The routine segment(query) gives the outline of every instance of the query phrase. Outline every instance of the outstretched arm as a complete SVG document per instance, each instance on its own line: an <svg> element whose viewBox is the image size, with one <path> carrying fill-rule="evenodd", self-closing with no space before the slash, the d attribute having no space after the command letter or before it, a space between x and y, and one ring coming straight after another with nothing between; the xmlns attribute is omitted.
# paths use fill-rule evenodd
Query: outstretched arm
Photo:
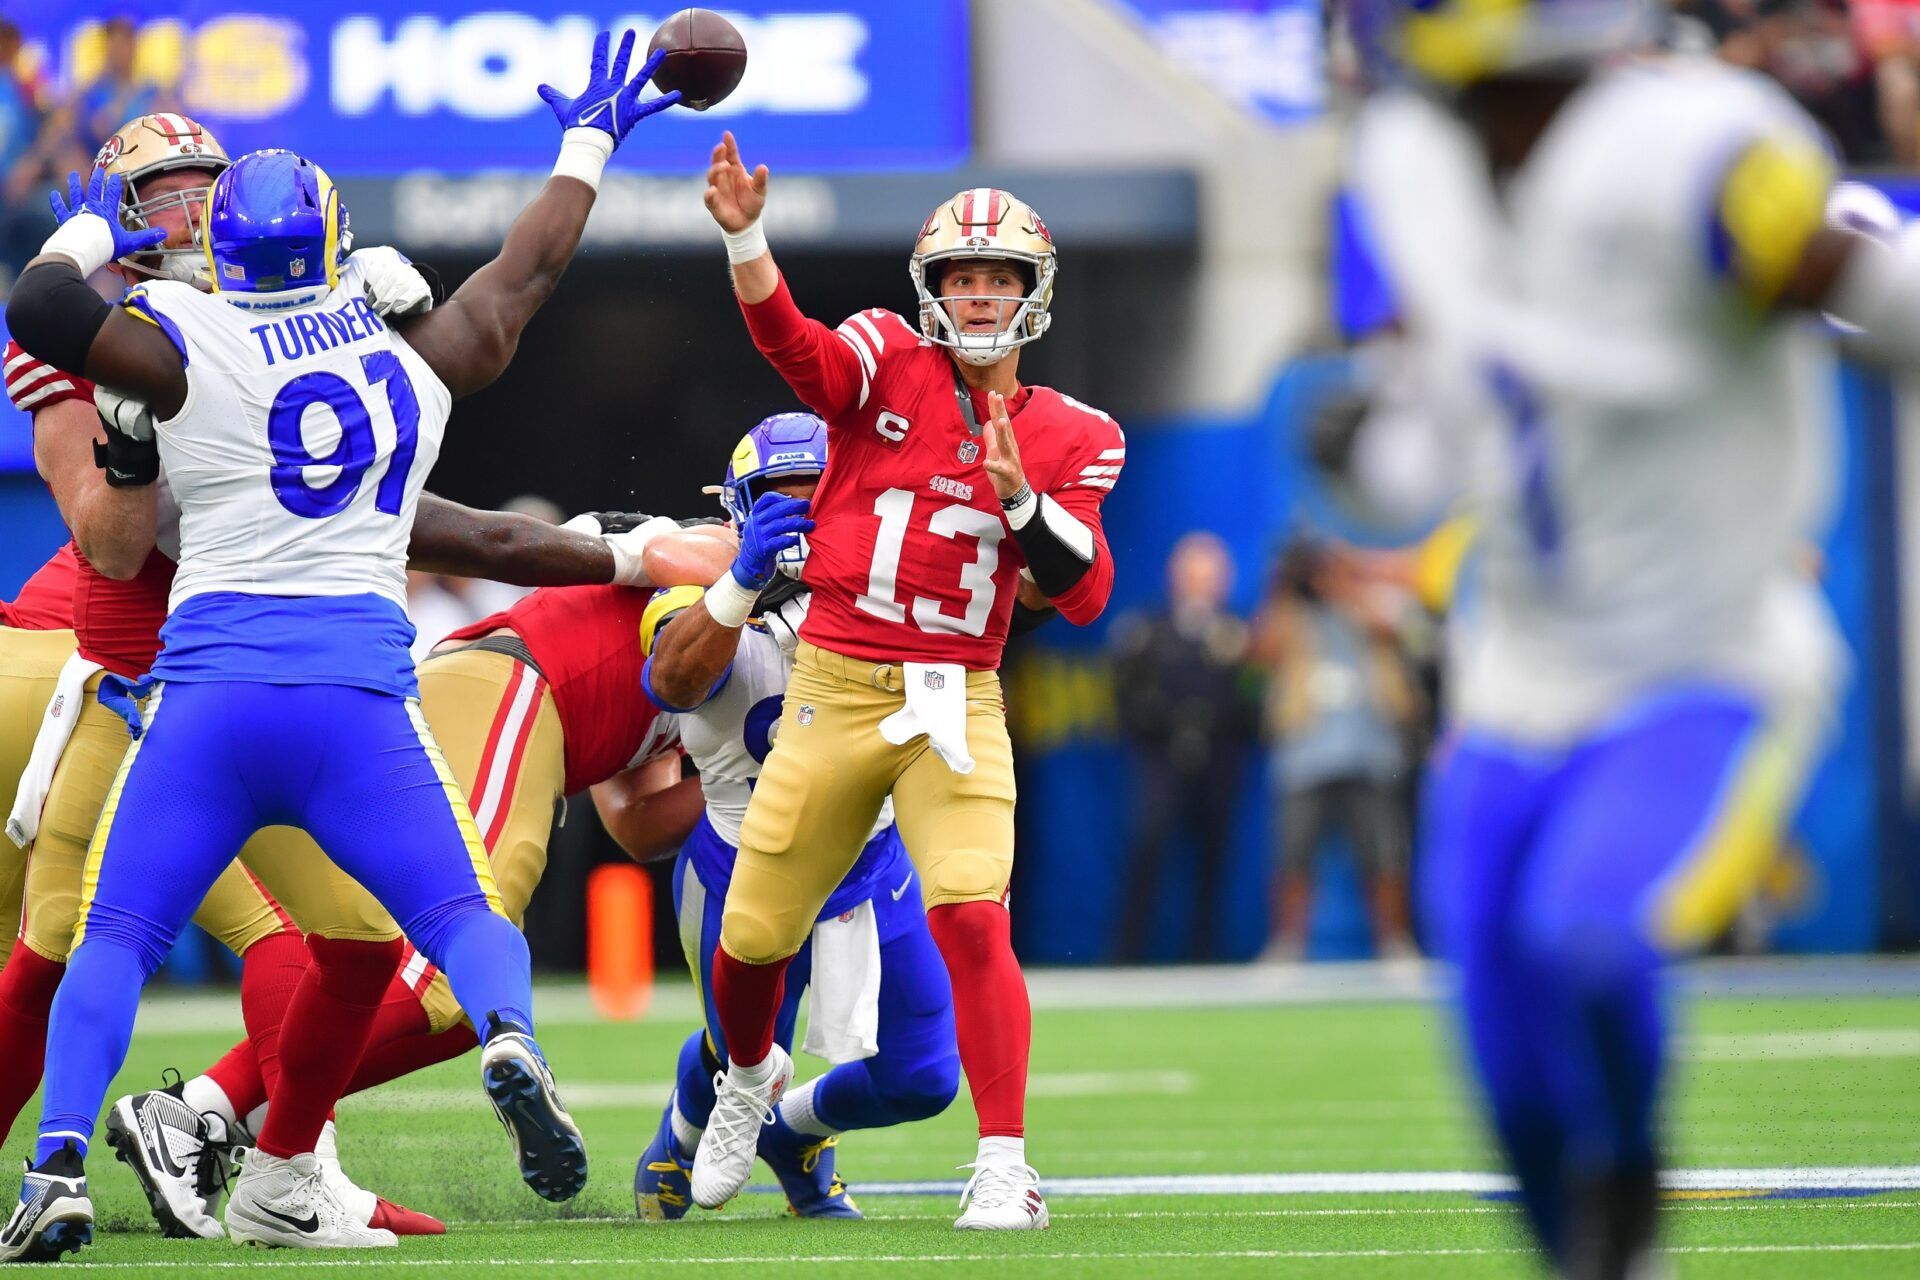
<svg viewBox="0 0 1920 1280"><path fill-rule="evenodd" d="M768 169L762 165L749 172L742 162L734 135L727 131L711 155L705 203L724 235L737 296L756 348L773 364L803 402L829 420L856 403L864 404L868 383L867 369L849 341L842 339L824 325L803 315L795 304L774 261L760 223L768 187Z"/></svg>
<svg viewBox="0 0 1920 1280"><path fill-rule="evenodd" d="M184 401L187 385L183 355L156 325L107 303L87 284L87 277L115 260L151 248L166 238L164 229L129 230L118 221L123 178L96 168L83 194L78 175L70 175L67 202L56 192L51 202L60 226L21 274L7 302L7 326L24 350L58 369L78 372L95 382L146 401L161 418L172 418Z"/></svg>
<svg viewBox="0 0 1920 1280"><path fill-rule="evenodd" d="M473 275L445 304L405 324L400 331L457 398L478 391L496 379L511 361L527 324L550 296L577 249L606 162L636 122L680 101L677 90L642 104L638 96L666 53L658 53L629 81L626 75L635 35L628 30L609 68L607 32L597 36L588 87L571 99L544 84L539 89L564 129L562 148L552 176L512 225L497 256Z"/></svg>
<svg viewBox="0 0 1920 1280"><path fill-rule="evenodd" d="M732 559L727 544L708 535L684 530L672 519L660 516L619 533L587 532L572 523L560 527L523 514L473 509L430 494L422 494L409 545L409 567L450 576L472 577L531 587L616 583L642 588L690 584L706 586Z"/></svg>

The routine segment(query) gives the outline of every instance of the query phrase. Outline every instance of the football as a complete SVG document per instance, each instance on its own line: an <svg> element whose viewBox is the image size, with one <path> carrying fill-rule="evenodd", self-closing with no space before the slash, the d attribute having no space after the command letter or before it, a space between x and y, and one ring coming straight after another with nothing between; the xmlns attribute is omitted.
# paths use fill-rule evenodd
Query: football
<svg viewBox="0 0 1920 1280"><path fill-rule="evenodd" d="M739 84L747 64L747 50L740 32L725 18L709 9L685 8L662 22L649 43L648 56L663 49L669 52L651 81L662 93L678 89L682 105L703 111L728 97Z"/></svg>

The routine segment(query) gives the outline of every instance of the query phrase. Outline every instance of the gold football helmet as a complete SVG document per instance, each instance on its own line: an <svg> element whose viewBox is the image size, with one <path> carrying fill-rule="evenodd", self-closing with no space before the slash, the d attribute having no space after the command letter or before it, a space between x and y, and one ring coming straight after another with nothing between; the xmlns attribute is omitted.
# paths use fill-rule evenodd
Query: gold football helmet
<svg viewBox="0 0 1920 1280"><path fill-rule="evenodd" d="M910 259L909 270L919 301L919 326L927 338L974 365L991 365L1019 347L1040 337L1048 328L1057 261L1053 241L1043 221L1031 207L1002 189L976 188L963 191L938 206L924 223ZM1029 288L1010 321L998 334L968 334L958 329L948 303L978 299L978 295L936 297L940 263L957 259L994 259L1012 261L1023 268Z"/></svg>
<svg viewBox="0 0 1920 1280"><path fill-rule="evenodd" d="M213 181L232 161L212 134L195 120L180 114L163 112L140 116L126 123L107 140L95 157L95 167L124 177L121 215L123 224L136 230L150 227L153 213L166 208L179 208L193 232L191 245L154 249L122 260L122 265L145 275L189 281L205 273L205 252L201 245L201 214ZM208 184L148 197L141 194L140 185L163 173L181 169L205 172Z"/></svg>

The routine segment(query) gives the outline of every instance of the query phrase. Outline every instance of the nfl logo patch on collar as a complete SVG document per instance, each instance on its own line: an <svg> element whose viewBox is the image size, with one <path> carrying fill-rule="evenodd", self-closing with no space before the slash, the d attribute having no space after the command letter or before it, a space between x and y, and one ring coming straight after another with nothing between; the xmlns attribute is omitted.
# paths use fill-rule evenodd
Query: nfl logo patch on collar
<svg viewBox="0 0 1920 1280"><path fill-rule="evenodd" d="M959 445L957 451L958 460L964 465L970 465L976 460L980 451L979 446L974 440L966 440Z"/></svg>
<svg viewBox="0 0 1920 1280"><path fill-rule="evenodd" d="M925 671L923 675L925 685L928 689L937 691L944 688L945 678L944 673L933 671Z"/></svg>

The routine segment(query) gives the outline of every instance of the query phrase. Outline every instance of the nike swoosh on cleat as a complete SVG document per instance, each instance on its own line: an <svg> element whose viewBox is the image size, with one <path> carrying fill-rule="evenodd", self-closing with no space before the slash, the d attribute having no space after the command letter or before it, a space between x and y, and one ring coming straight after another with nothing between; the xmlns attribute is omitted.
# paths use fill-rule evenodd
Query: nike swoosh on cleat
<svg viewBox="0 0 1920 1280"><path fill-rule="evenodd" d="M157 1162L168 1175L175 1178L185 1178L187 1170L178 1163L165 1137L163 1127L150 1110L142 1110L140 1114L140 1125L149 1150L157 1153L159 1158Z"/></svg>
<svg viewBox="0 0 1920 1280"><path fill-rule="evenodd" d="M304 1219L296 1218L276 1211L264 1205L257 1206L260 1212L285 1223L304 1233L312 1234L320 1228L317 1214L311 1213Z"/></svg>

